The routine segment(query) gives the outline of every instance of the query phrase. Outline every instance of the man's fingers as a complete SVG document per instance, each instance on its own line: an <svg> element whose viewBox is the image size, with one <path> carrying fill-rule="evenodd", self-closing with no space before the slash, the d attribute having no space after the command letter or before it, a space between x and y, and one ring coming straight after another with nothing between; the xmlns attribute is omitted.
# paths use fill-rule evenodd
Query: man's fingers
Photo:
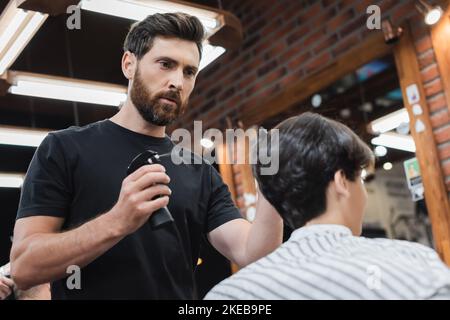
<svg viewBox="0 0 450 320"><path fill-rule="evenodd" d="M169 197L168 196L165 196L161 197L151 201L148 201L142 204L142 209L146 212L154 212L168 205L169 201Z"/></svg>
<svg viewBox="0 0 450 320"><path fill-rule="evenodd" d="M14 281L6 277L2 277L1 281L5 284L10 287L13 287L14 285Z"/></svg>
<svg viewBox="0 0 450 320"><path fill-rule="evenodd" d="M145 165L141 167L134 172L132 173L124 179L124 182L128 182L137 180L143 175L149 172L165 172L165 168L162 165L158 164L148 164L150 165Z"/></svg>
<svg viewBox="0 0 450 320"><path fill-rule="evenodd" d="M162 172L148 172L140 177L139 179L133 182L133 184L134 184L132 188L135 190L139 190L140 191L149 187L155 184L168 184L170 181L170 179L166 173Z"/></svg>
<svg viewBox="0 0 450 320"><path fill-rule="evenodd" d="M153 186L143 190L143 191L139 192L138 197L138 201L149 201L156 197L157 196L170 196L172 192L168 186L162 184L158 184Z"/></svg>
<svg viewBox="0 0 450 320"><path fill-rule="evenodd" d="M12 293L10 288L8 286L1 284L0 285L0 299L2 300L9 296Z"/></svg>

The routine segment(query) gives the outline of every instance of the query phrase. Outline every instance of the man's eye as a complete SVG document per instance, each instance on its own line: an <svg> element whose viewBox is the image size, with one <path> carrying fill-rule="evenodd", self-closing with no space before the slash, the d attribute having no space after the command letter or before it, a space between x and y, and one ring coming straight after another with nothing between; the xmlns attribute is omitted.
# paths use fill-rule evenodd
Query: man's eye
<svg viewBox="0 0 450 320"><path fill-rule="evenodd" d="M165 68L166 69L170 68L171 66L170 62L165 61L161 61L160 63L161 67Z"/></svg>
<svg viewBox="0 0 450 320"><path fill-rule="evenodd" d="M191 77L195 76L195 72L192 70L189 70L185 71L185 74L190 77Z"/></svg>

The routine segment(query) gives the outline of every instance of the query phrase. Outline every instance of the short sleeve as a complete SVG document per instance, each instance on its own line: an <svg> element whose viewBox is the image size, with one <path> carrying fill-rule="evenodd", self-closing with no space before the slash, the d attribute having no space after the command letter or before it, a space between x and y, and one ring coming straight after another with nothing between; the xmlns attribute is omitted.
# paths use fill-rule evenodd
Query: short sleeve
<svg viewBox="0 0 450 320"><path fill-rule="evenodd" d="M45 216L66 217L68 213L68 209L71 197L71 191L66 161L61 144L57 137L54 133L49 133L35 152L26 174L22 187L18 211L17 215L17 219L32 216Z"/></svg>
<svg viewBox="0 0 450 320"><path fill-rule="evenodd" d="M228 188L215 168L211 166L210 168L211 176L211 191L209 200L208 204L207 223L207 228L206 232L208 233L223 224L227 222L235 219L242 218L241 214L233 202Z"/></svg>

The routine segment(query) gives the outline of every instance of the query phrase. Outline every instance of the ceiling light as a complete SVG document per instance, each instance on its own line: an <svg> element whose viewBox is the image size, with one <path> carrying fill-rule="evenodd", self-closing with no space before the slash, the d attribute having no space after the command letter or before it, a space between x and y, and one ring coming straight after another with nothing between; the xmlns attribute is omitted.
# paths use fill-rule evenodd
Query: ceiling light
<svg viewBox="0 0 450 320"><path fill-rule="evenodd" d="M36 147L40 145L42 141L48 133L48 130L36 130L25 128L14 127L0 126L0 144L14 145L23 146L29 146Z"/></svg>
<svg viewBox="0 0 450 320"><path fill-rule="evenodd" d="M372 121L369 125L369 131L373 133L384 133L394 129L404 123L409 123L409 116L407 110L404 108Z"/></svg>
<svg viewBox="0 0 450 320"><path fill-rule="evenodd" d="M35 74L22 72L13 72L8 73L8 81L11 85L8 92L15 94L38 97L63 100L114 106L118 106L126 100L127 95L127 91L126 87L118 85L91 81Z"/></svg>
<svg viewBox="0 0 450 320"><path fill-rule="evenodd" d="M202 58L199 65L199 72L203 69L208 65L215 60L220 56L226 51L224 47L218 46L213 46L207 43L203 45L203 47Z"/></svg>
<svg viewBox="0 0 450 320"><path fill-rule="evenodd" d="M419 0L416 4L416 8L421 12L424 17L424 20L427 25L433 25L437 23L440 19L442 16L443 12L440 6L432 6L425 1L423 0Z"/></svg>
<svg viewBox="0 0 450 320"><path fill-rule="evenodd" d="M49 15L33 11L27 11L17 8L16 1L11 0L2 13L0 17L0 30L2 30L0 37L0 75L4 73L14 62L34 35Z"/></svg>
<svg viewBox="0 0 450 320"><path fill-rule="evenodd" d="M378 136L372 139L371 142L374 145L379 145L400 150L411 152L415 153L416 149L415 144L413 139L410 135L406 136L395 133L389 132L390 133L385 133Z"/></svg>
<svg viewBox="0 0 450 320"><path fill-rule="evenodd" d="M24 174L8 173L0 173L0 187L5 188L19 188L22 186L24 178Z"/></svg>
<svg viewBox="0 0 450 320"><path fill-rule="evenodd" d="M383 169L387 171L391 170L393 167L392 163L388 162L387 162L383 164Z"/></svg>
<svg viewBox="0 0 450 320"><path fill-rule="evenodd" d="M312 96L311 103L314 108L318 108L321 104L322 102L322 98L320 94L316 94Z"/></svg>
<svg viewBox="0 0 450 320"><path fill-rule="evenodd" d="M148 16L156 13L183 12L192 15L197 16L209 34L213 33L215 28L220 29L221 25L221 14L216 12L170 1L150 0L145 1L129 0L98 0L94 1L90 0L81 0L81 8L85 10L106 14L133 20L140 21L144 19Z"/></svg>
<svg viewBox="0 0 450 320"><path fill-rule="evenodd" d="M377 157L382 157L386 155L387 153L387 151L386 147L382 146L377 146L374 151L374 152Z"/></svg>

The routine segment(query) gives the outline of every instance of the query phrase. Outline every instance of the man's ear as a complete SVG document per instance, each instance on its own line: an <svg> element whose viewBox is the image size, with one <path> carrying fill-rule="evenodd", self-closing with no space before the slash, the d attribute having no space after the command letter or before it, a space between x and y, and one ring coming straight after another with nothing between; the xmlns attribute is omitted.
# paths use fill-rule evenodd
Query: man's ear
<svg viewBox="0 0 450 320"><path fill-rule="evenodd" d="M349 182L344 173L343 170L339 170L335 173L334 177L334 181L336 192L337 192L339 196L348 197L350 194L349 186L350 188Z"/></svg>
<svg viewBox="0 0 450 320"><path fill-rule="evenodd" d="M137 68L137 61L136 56L132 53L128 51L126 51L123 55L121 63L122 71L124 75L128 80L132 80L134 76L136 68Z"/></svg>

